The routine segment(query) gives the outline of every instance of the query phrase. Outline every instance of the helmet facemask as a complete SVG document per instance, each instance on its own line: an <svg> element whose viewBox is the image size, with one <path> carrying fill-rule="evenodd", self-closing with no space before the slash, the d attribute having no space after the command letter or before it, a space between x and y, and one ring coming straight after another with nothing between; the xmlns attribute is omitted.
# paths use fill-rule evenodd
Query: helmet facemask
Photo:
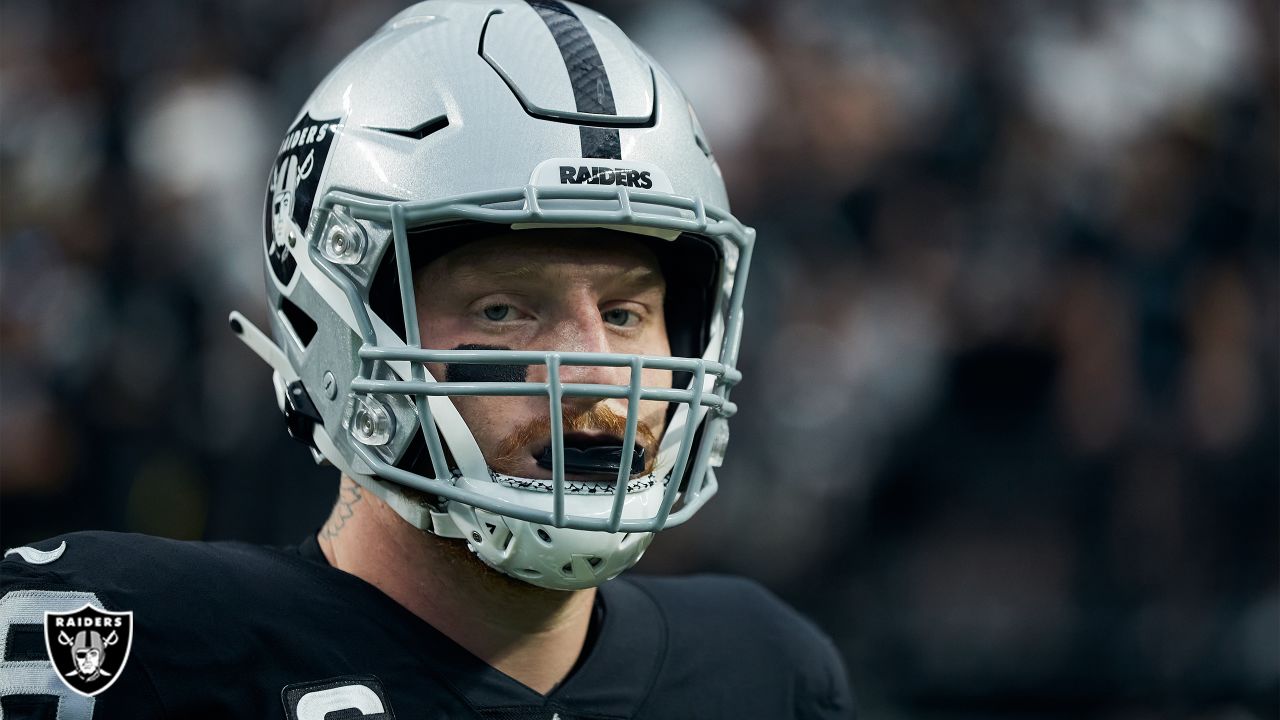
<svg viewBox="0 0 1280 720"><path fill-rule="evenodd" d="M636 198L624 188L528 188L519 189L516 203L506 199L512 193L491 193L471 200L475 211L486 211L504 226L526 226L539 209L545 225L623 229L631 225L666 232L671 239L649 237L674 290L665 305L688 303L691 292L704 295L706 312L671 324L673 351L695 356L650 357L624 354L422 347L414 286L414 268L463 242L474 230L455 227L459 202L414 205L362 201L339 194L326 198L321 211L329 210L329 227L317 235L312 262L349 299L360 332L359 367L350 383L348 408L343 418L354 477L381 478L379 495L402 494L396 486L411 488L416 498L436 498L439 503L405 519L443 536L464 538L483 560L539 585L536 567L504 567L501 560L511 555L511 536L502 531L514 521L529 524L538 544L552 547L567 534L630 536L635 562L652 532L683 522L715 493L716 444L723 445L724 420L736 410L727 393L741 375L731 366L740 325L744 256L749 257L751 233L726 216L717 219L694 201L642 193ZM642 399L668 402L667 421L652 472L634 476L632 463L619 462L614 482L576 482L565 477L571 450L565 446L564 399L575 397L626 399L628 411L618 459L634 457ZM493 471L482 455L472 433L449 398L466 396L546 397L550 421L550 479L516 478ZM339 254L322 244L345 232L373 235L380 224L388 237L381 272L356 270L330 260ZM458 368L544 366L546 382L434 378L427 365L441 363ZM576 364L629 368L631 383L603 386L560 382L559 370ZM682 379L670 387L645 387L640 380L646 367L670 371ZM606 559L600 554L570 553L558 569L574 576L572 554L582 555L594 582ZM387 268L395 268L396 317L383 318L390 310L385 287ZM689 283L699 266L718 270L715 282ZM367 274L376 280L363 292L357 279ZM701 262L678 262L685 253L702 254ZM431 248L432 236L448 239ZM631 217L618 217L623 208L631 208ZM348 226L337 234L332 225ZM683 229L690 237L673 237Z"/></svg>

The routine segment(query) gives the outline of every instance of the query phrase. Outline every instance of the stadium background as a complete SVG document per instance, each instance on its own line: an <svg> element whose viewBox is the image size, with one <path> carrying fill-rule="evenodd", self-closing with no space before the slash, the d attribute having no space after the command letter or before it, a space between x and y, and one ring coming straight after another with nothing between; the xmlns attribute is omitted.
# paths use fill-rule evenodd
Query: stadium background
<svg viewBox="0 0 1280 720"><path fill-rule="evenodd" d="M827 628L842 649L866 718L1273 718L1280 714L1280 565L1277 372L1280 308L1277 6L1268 0L1126 0L1082 2L823 0L622 3L596 2L670 70L694 100L725 173L737 215L760 228L733 441L720 495L692 524L666 533L641 565L648 572L732 571L759 579ZM390 2L3 0L0 18L0 541L6 548L72 529L131 530L178 537L294 543L323 520L337 480L286 438L264 368L225 328L232 307L263 317L259 234L265 170L292 115L328 68L403 4Z"/></svg>

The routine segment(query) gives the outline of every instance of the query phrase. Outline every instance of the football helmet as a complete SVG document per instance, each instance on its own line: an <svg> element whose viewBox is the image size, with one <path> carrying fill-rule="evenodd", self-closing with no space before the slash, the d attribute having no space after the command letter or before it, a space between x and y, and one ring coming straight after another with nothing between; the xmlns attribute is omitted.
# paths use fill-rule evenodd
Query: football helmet
<svg viewBox="0 0 1280 720"><path fill-rule="evenodd" d="M742 377L735 366L743 320L742 304L755 232L731 216L720 171L692 109L671 78L610 21L595 11L558 0L429 0L400 12L337 66L308 99L284 138L270 175L264 213L264 253L270 309L270 336L233 312L231 328L272 367L277 400L293 436L311 446L316 462L328 462L387 502L407 523L440 536L461 539L490 567L538 586L567 590L595 586L637 563L656 531L688 520L717 490L715 473L727 445L731 389ZM517 234L544 228L596 229L601 243L622 231L653 246L667 277L671 357L548 350L422 347L414 286L415 268L489 229ZM548 479L508 477L491 469L452 396L545 396L551 430ZM563 402L581 396L625 400L628 414L621 444L590 459L564 442ZM634 464L640 400L667 402L667 422L654 460ZM560 370L574 365L629 368L629 384L613 385L561 382ZM617 472L612 482L578 482L565 477L584 461ZM433 377L428 362L477 369L465 381ZM545 366L545 383L482 369ZM673 387L647 387L641 381L642 368L672 371Z"/></svg>

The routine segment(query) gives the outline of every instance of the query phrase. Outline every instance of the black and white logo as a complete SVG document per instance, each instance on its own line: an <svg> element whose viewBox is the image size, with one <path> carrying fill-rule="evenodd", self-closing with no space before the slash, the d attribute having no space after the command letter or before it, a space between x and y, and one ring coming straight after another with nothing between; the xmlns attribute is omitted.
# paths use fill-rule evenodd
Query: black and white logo
<svg viewBox="0 0 1280 720"><path fill-rule="evenodd" d="M106 690L118 679L126 664L131 647L133 624L133 612L108 612L87 604L70 612L44 612L44 637L49 658L63 683L74 692L87 697L92 697Z"/></svg>
<svg viewBox="0 0 1280 720"><path fill-rule="evenodd" d="M268 259L276 279L283 285L288 285L296 269L296 261L290 253L292 245L303 241L304 235L315 199L315 195L338 124L337 120L316 120L305 114L290 130L281 145L270 175L264 214L264 238Z"/></svg>
<svg viewBox="0 0 1280 720"><path fill-rule="evenodd" d="M613 185L649 189L653 187L652 172L648 170L579 165L560 165L559 170L560 184L578 184Z"/></svg>
<svg viewBox="0 0 1280 720"><path fill-rule="evenodd" d="M610 159L605 166L600 159L584 158L550 158L539 163L531 174L530 183L537 186L598 185L650 190L669 194L673 192L671 181L663 170L657 165L641 161Z"/></svg>

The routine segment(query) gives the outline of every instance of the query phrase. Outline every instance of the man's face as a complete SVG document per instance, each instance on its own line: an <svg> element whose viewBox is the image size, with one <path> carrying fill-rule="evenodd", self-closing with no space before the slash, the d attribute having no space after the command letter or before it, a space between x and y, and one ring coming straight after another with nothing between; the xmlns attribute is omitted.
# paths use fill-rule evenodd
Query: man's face
<svg viewBox="0 0 1280 720"><path fill-rule="evenodd" d="M101 660L101 651L92 648L76 650L75 655L76 662L79 672L83 675L92 675L97 669Z"/></svg>
<svg viewBox="0 0 1280 720"><path fill-rule="evenodd" d="M441 349L473 346L517 350L553 350L670 356L670 348L663 309L665 285L656 257L637 240L603 231L514 231L504 235L471 243L430 263L417 275L415 288L423 347ZM471 429L487 461L496 471L520 477L550 478L551 471L538 465L537 457L550 444L548 400L544 397L453 397L453 401ZM626 399L564 398L566 445L620 444L628 408ZM651 470L665 422L667 402L642 401L636 444L646 448L646 470ZM630 368L561 366L560 379L565 383L625 385L630 382ZM643 386L671 387L671 371L642 370ZM526 381L541 383L547 380L547 367L529 366ZM431 363L430 370L437 379L446 378L446 367Z"/></svg>

